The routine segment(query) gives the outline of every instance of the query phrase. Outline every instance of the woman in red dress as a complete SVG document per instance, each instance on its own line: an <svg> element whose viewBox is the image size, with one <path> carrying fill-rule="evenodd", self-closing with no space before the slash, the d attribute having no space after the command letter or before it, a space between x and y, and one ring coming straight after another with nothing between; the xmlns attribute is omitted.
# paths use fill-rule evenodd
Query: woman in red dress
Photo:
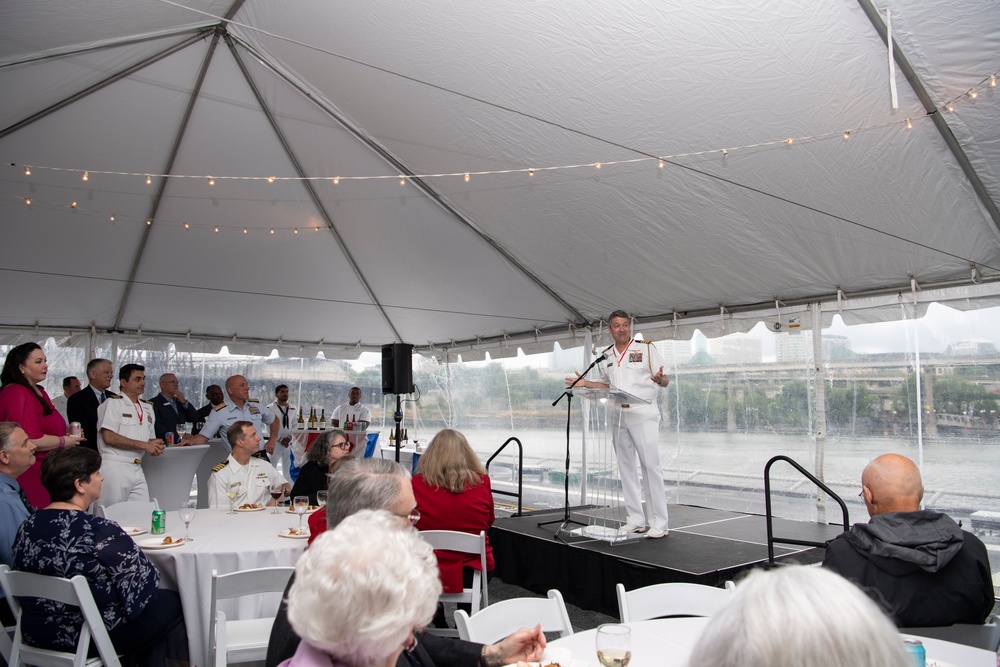
<svg viewBox="0 0 1000 667"><path fill-rule="evenodd" d="M40 471L43 460L50 451L78 444L84 438L66 434L67 426L65 420L55 408L45 390L39 384L45 380L48 371L47 360L43 350L37 343L29 342L17 346L9 351L0 376L0 421L17 422L36 446L36 462L17 479L35 508L47 507L50 503L50 496L40 482Z"/></svg>
<svg viewBox="0 0 1000 667"><path fill-rule="evenodd" d="M412 485L420 517L416 525L419 530L449 530L477 534L481 531L487 531L486 569L492 572L494 565L492 549L489 545L488 532L494 521L494 503L489 478L483 465L463 434L453 429L444 429L435 435L419 461ZM436 550L443 593L460 593L464 586L471 585L472 569L481 569L478 555Z"/></svg>

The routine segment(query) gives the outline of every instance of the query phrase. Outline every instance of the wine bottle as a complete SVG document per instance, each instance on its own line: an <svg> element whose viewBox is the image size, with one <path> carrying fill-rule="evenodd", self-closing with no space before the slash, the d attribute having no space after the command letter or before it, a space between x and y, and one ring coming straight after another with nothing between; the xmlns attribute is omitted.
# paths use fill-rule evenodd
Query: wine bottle
<svg viewBox="0 0 1000 667"><path fill-rule="evenodd" d="M310 411L310 415L308 421L308 430L317 430L317 420L316 416L315 407L313 406Z"/></svg>
<svg viewBox="0 0 1000 667"><path fill-rule="evenodd" d="M319 430L325 430L327 425L325 414L325 406L322 410L320 419L319 424Z"/></svg>
<svg viewBox="0 0 1000 667"><path fill-rule="evenodd" d="M302 411L300 406L299 408L297 422L297 430L305 430L306 426Z"/></svg>

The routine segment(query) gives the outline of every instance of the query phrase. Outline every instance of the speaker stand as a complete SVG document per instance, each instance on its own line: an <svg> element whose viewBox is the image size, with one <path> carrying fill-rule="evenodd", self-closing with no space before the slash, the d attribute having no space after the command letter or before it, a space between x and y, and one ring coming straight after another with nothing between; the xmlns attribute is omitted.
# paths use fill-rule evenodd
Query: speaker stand
<svg viewBox="0 0 1000 667"><path fill-rule="evenodd" d="M402 424L403 415L401 407L401 394L396 393L396 409L394 413L395 429L395 460L398 464L400 461L400 451L402 435L401 422Z"/></svg>

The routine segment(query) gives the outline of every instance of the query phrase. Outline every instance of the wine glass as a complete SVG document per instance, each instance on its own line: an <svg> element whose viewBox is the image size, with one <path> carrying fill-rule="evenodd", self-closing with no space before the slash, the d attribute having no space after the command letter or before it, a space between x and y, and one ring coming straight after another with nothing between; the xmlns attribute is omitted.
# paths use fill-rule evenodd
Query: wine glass
<svg viewBox="0 0 1000 667"><path fill-rule="evenodd" d="M603 667L628 667L631 656L630 627L619 624L603 624L598 627L596 637L596 648L598 660Z"/></svg>
<svg viewBox="0 0 1000 667"><path fill-rule="evenodd" d="M178 446L183 439L190 431L189 427L187 422L178 422L175 427L175 431L177 435L178 439L176 443Z"/></svg>
<svg viewBox="0 0 1000 667"><path fill-rule="evenodd" d="M299 524L298 533L303 534L303 527L302 523L309 506L309 500L308 496L295 496L293 500L293 507L295 512L299 517Z"/></svg>
<svg viewBox="0 0 1000 667"><path fill-rule="evenodd" d="M196 514L196 508L191 500L181 504L179 511L180 520L185 524L185 541L194 541L189 535L189 525L195 516Z"/></svg>
<svg viewBox="0 0 1000 667"><path fill-rule="evenodd" d="M318 490L317 493L317 503L320 508L325 507L327 503L328 494L328 490Z"/></svg>
<svg viewBox="0 0 1000 667"><path fill-rule="evenodd" d="M281 513L278 508L279 506L279 500L284 492L283 485L277 484L273 484L269 486L269 491L271 496L275 502L275 509L270 513L277 514Z"/></svg>
<svg viewBox="0 0 1000 667"><path fill-rule="evenodd" d="M238 495L239 495L240 483L233 483L228 485L226 492L227 497L229 498L230 504L230 509L227 514L235 514L234 502Z"/></svg>

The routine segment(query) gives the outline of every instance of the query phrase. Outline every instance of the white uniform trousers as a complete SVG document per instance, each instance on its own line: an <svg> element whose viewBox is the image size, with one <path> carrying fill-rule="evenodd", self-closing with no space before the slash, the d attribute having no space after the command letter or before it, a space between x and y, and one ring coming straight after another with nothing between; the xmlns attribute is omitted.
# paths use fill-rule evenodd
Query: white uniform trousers
<svg viewBox="0 0 1000 667"><path fill-rule="evenodd" d="M612 440L619 466L628 523L638 526L648 526L653 529L668 530L668 512L658 446L658 419L638 419L634 416L623 416L620 420L616 418L612 427ZM640 486L639 470L640 466L644 484ZM642 501L644 496L646 501L646 511L644 515Z"/></svg>
<svg viewBox="0 0 1000 667"><path fill-rule="evenodd" d="M104 478L101 489L101 496L98 502L106 507L122 502L137 500L150 501L146 479L141 464L136 464L132 458L127 461L107 458L103 458L101 472Z"/></svg>

